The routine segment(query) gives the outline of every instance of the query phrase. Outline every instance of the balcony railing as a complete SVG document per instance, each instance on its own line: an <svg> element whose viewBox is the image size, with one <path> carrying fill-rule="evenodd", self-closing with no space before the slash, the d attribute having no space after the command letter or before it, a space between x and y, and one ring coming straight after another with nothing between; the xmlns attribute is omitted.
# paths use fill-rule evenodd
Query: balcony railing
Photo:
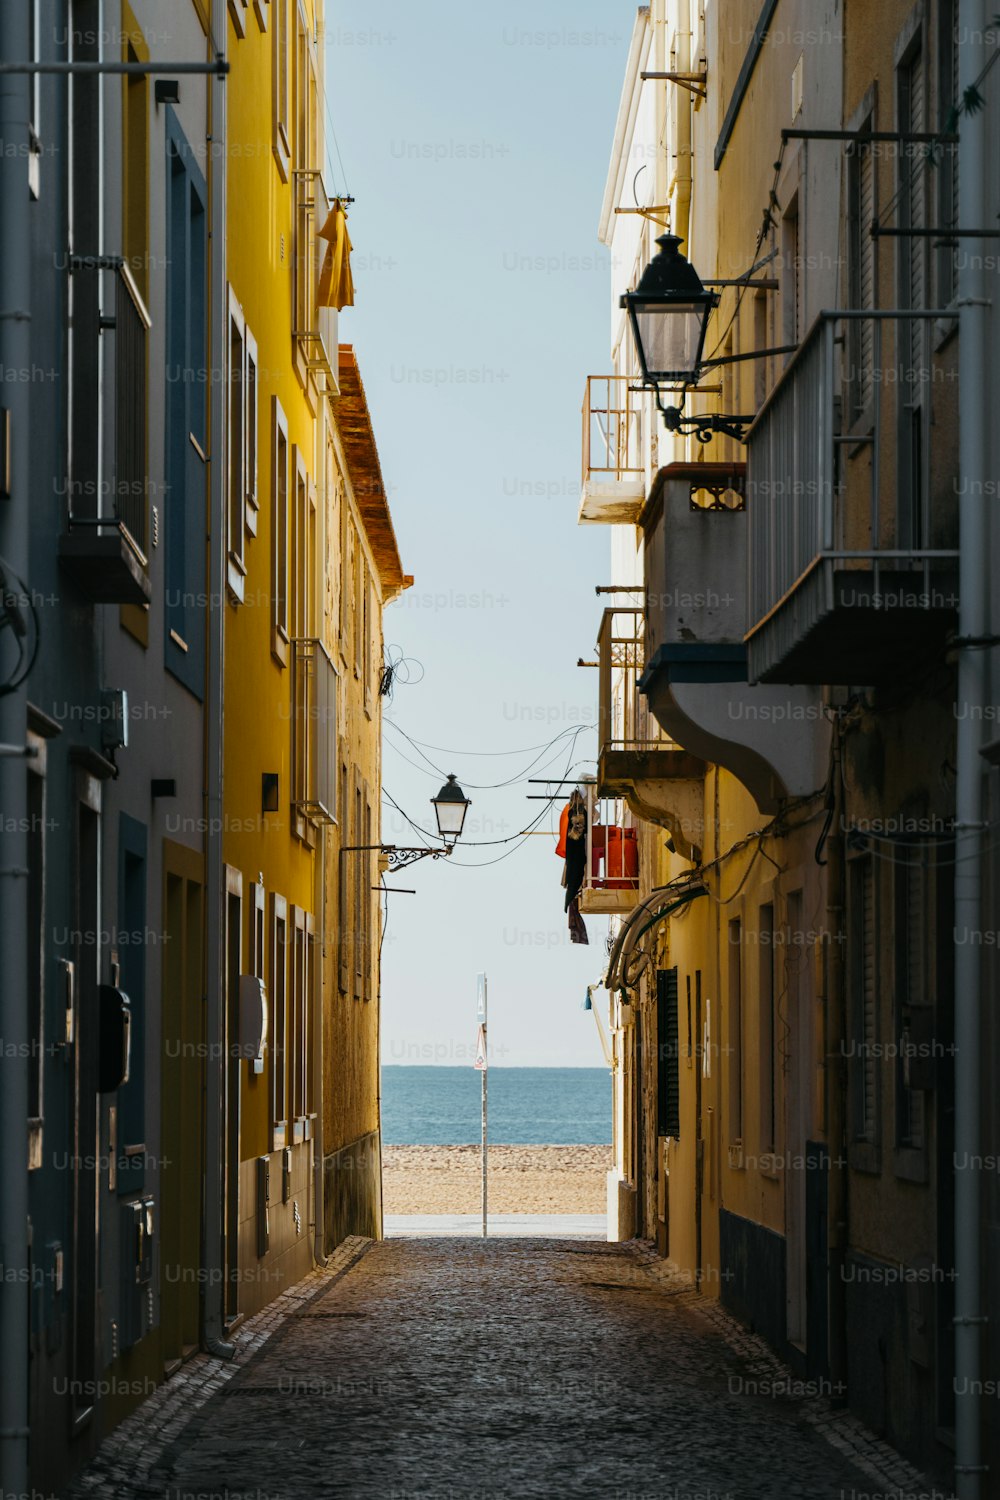
<svg viewBox="0 0 1000 1500"><path fill-rule="evenodd" d="M126 263L119 257L72 257L71 269L79 281L79 306L90 307L103 344L104 334L113 334L113 351L74 369L74 399L93 421L80 421L76 458L79 469L73 480L67 530L59 540L60 562L93 602L145 604L151 592L147 561L149 501L147 458L147 380L149 313ZM104 392L99 373L102 365L111 375L106 388L113 403L114 436L111 462L101 458ZM102 314L102 292L113 297L114 315ZM112 291L105 278L113 276Z"/></svg>
<svg viewBox="0 0 1000 1500"><path fill-rule="evenodd" d="M601 751L647 749L664 742L664 735L649 712L645 699L639 692L638 682L645 666L645 630L643 609L633 608L606 609L603 616L597 642L599 677L599 743Z"/></svg>
<svg viewBox="0 0 1000 1500"><path fill-rule="evenodd" d="M147 334L152 322L126 265L122 265L116 283L115 335L116 439L115 514L125 527L144 559L147 551L147 517L148 511L146 449L147 377Z"/></svg>
<svg viewBox="0 0 1000 1500"><path fill-rule="evenodd" d="M644 391L633 389L629 377L613 376L587 376L582 412L582 482L580 520L608 523L634 521L638 516L644 496L643 426L646 398Z"/></svg>
<svg viewBox="0 0 1000 1500"><path fill-rule="evenodd" d="M320 640L312 638L296 638L293 643L292 702L292 753L293 772L292 807L302 816L316 823L335 821L336 816L337 756L337 674L331 658Z"/></svg>
<svg viewBox="0 0 1000 1500"><path fill-rule="evenodd" d="M902 370L902 395L898 362L911 343L906 330L939 312L822 313L757 417L748 437L748 664L750 681L866 683L893 669L902 641L917 651L953 613L955 601L949 579L958 551L930 543L948 531L949 517L931 504L929 431L933 382L924 370ZM873 324L873 394L863 417L845 431L843 414L856 412L860 372L852 366L851 351L858 341L838 336L838 326L868 319ZM892 439L898 463L907 462L891 487L886 483L883 427L895 412ZM896 382L886 381L883 327L897 324L888 363ZM928 405L913 419L919 403L906 395L907 388ZM943 459L940 439L934 450Z"/></svg>
<svg viewBox="0 0 1000 1500"><path fill-rule="evenodd" d="M612 914L630 912L639 898L638 832L635 818L622 798L599 798L596 785L591 782L586 785L588 819L585 873L579 899L580 910L587 914Z"/></svg>

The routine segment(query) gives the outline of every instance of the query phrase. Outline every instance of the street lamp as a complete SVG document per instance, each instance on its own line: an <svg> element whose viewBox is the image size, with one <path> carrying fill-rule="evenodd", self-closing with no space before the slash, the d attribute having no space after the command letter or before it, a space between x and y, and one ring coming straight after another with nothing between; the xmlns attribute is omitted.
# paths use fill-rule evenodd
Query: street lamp
<svg viewBox="0 0 1000 1500"><path fill-rule="evenodd" d="M663 405L660 386L687 386L696 384L701 374L703 352L709 317L720 301L718 294L707 289L692 265L680 251L681 238L669 233L657 238L660 249L644 271L636 288L621 295L620 306L627 312L644 384L653 388L658 409L662 412L667 429L676 432L692 431L702 443L718 432L742 440L748 419L710 415L683 417L683 395L680 407Z"/></svg>
<svg viewBox="0 0 1000 1500"><path fill-rule="evenodd" d="M470 805L454 774L449 774L446 783L432 800L435 811L439 832L446 845L452 848L461 835L467 810Z"/></svg>
<svg viewBox="0 0 1000 1500"><path fill-rule="evenodd" d="M437 859L450 856L463 828L467 808L471 805L454 775L449 775L446 783L432 801L443 846L399 846L392 844L377 844L342 846L339 852L341 858L348 853L378 850L390 874L424 858Z"/></svg>

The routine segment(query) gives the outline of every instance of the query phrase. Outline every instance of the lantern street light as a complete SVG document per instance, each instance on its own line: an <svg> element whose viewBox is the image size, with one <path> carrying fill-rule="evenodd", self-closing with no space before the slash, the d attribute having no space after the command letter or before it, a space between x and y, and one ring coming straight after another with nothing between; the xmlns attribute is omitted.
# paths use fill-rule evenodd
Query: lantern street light
<svg viewBox="0 0 1000 1500"><path fill-rule="evenodd" d="M442 846L400 846L393 844L377 844L342 846L339 852L341 857L348 853L377 851L385 861L389 874L426 857L437 859L450 856L461 834L467 809L471 805L454 775L449 775L446 783L431 801L434 807Z"/></svg>
<svg viewBox="0 0 1000 1500"><path fill-rule="evenodd" d="M439 791L436 798L431 799L435 810L439 833L449 848L453 847L461 835L467 810L471 804L453 774L449 774L446 783Z"/></svg>
<svg viewBox="0 0 1000 1500"><path fill-rule="evenodd" d="M627 313L644 384L653 388L658 409L662 412L667 429L679 433L694 432L702 443L716 432L742 440L750 418L711 415L683 416L683 394L680 406L663 405L660 386L685 387L696 384L701 374L704 345L709 317L720 301L718 294L706 288L693 266L680 251L681 238L669 233L657 238L660 249L644 271L636 288L621 295L620 305Z"/></svg>

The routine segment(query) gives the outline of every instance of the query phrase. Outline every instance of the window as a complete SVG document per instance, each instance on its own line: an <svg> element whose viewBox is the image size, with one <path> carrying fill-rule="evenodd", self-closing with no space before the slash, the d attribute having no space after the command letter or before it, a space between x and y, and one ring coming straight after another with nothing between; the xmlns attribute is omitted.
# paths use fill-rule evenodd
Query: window
<svg viewBox="0 0 1000 1500"><path fill-rule="evenodd" d="M878 1139L877 1005L877 961L874 869L871 854L851 860L848 871L849 926L848 939L851 1031L851 1133L855 1142L875 1146ZM869 1170L877 1164L868 1162ZM863 1156L858 1165L865 1165Z"/></svg>
<svg viewBox="0 0 1000 1500"><path fill-rule="evenodd" d="M364 608L363 595L365 570L366 564L361 540L359 536L355 539L354 552L353 588L354 594L354 669L356 677L361 678L363 673L364 649Z"/></svg>
<svg viewBox="0 0 1000 1500"><path fill-rule="evenodd" d="M249 0L228 0L229 11L237 38L243 39L246 35L247 27L247 16Z"/></svg>
<svg viewBox="0 0 1000 1500"><path fill-rule="evenodd" d="M848 281L849 305L854 309L872 309L876 306L875 243L870 232L876 213L876 185L875 162L871 146L855 143L848 148L847 166L848 180ZM848 322L850 417L852 425L863 417L872 398L873 382L873 323L867 319L853 319ZM858 127L862 132L875 128L870 114Z"/></svg>
<svg viewBox="0 0 1000 1500"><path fill-rule="evenodd" d="M296 906L293 910L292 963L288 1032L289 1107L292 1124L291 1139L295 1142L301 1141L304 1135L302 1122L306 1112L306 1050L307 958L306 913Z"/></svg>
<svg viewBox="0 0 1000 1500"><path fill-rule="evenodd" d="M308 482L301 451L296 444L293 448L294 499L292 547L293 551L293 593L292 606L293 636L299 639L307 637L309 612L308 606L310 561L308 554L309 529L308 510Z"/></svg>
<svg viewBox="0 0 1000 1500"><path fill-rule="evenodd" d="M657 1135L678 1139L680 1132L679 1055L678 989L678 972L676 967L657 972ZM688 1016L690 1037L690 978L688 978Z"/></svg>
<svg viewBox="0 0 1000 1500"><path fill-rule="evenodd" d="M929 331L928 320L920 318L899 322L899 361L901 378L899 386L898 429L900 478L896 489L899 496L898 539L899 546L921 545L925 530L923 511L923 435L922 406L923 374L928 362L925 347ZM902 230L926 228L926 146L911 141L902 143L899 158L898 187L898 224ZM897 245L898 308L921 309L927 307L926 286L928 240L920 235L903 235ZM925 129L925 75L923 55L918 45L900 66L897 76L898 125L902 133L921 132Z"/></svg>
<svg viewBox="0 0 1000 1500"><path fill-rule="evenodd" d="M36 200L40 192L41 124L41 74L30 75L29 172L29 190ZM30 57L33 62L42 62L41 34L41 0L29 0L29 45Z"/></svg>
<svg viewBox="0 0 1000 1500"><path fill-rule="evenodd" d="M341 514L342 518L339 585L340 589L340 650L345 664L350 660L353 601L353 545L354 529L349 518L349 508L345 492L341 491Z"/></svg>
<svg viewBox="0 0 1000 1500"><path fill-rule="evenodd" d="M272 898L271 923L271 981L270 985L272 1036L271 1061L272 1091L272 1149L278 1149L286 1144L286 1127L288 1114L286 1039L287 1016L286 1011L287 989L287 904L284 898L275 894Z"/></svg>
<svg viewBox="0 0 1000 1500"><path fill-rule="evenodd" d="M253 886L249 908L250 931L249 935L250 973L266 981L265 960L265 894L263 885L258 883Z"/></svg>
<svg viewBox="0 0 1000 1500"><path fill-rule="evenodd" d="M248 327L245 331L245 371L243 385L244 397L245 457L244 478L245 512L245 527L252 536L257 533L259 503L258 484L258 359L256 342Z"/></svg>
<svg viewBox="0 0 1000 1500"><path fill-rule="evenodd" d="M348 992L350 967L350 937L349 928L351 907L349 883L352 853L341 852L338 862L338 927L337 936L338 946L339 988L344 995ZM340 850L346 850L351 841L348 831L349 804L348 799L348 770L346 762L342 762L340 768L340 781L338 803L338 813L340 821Z"/></svg>
<svg viewBox="0 0 1000 1500"><path fill-rule="evenodd" d="M245 326L241 308L230 289L229 304L227 485L228 545L227 583L236 599L243 600L245 575L244 544L246 484L246 349Z"/></svg>
<svg viewBox="0 0 1000 1500"><path fill-rule="evenodd" d="M271 497L272 595L272 652L283 666L287 664L289 632L288 594L289 590L289 513L288 498L289 476L289 445L287 421L278 401L274 397L272 411L272 474Z"/></svg>
<svg viewBox="0 0 1000 1500"><path fill-rule="evenodd" d="M166 625L165 658L167 669L200 698L204 692L204 651L205 537L207 306L206 267L206 187L190 146L172 117L165 122L168 162L166 238L166 334L165 431L164 568Z"/></svg>
<svg viewBox="0 0 1000 1500"><path fill-rule="evenodd" d="M149 98L148 81L146 75L125 75L123 82L123 152L122 253L142 297L146 301L148 292L149 248L148 224L149 146L148 132ZM148 61L148 50L139 32L127 42L126 60L131 63Z"/></svg>
<svg viewBox="0 0 1000 1500"><path fill-rule="evenodd" d="M798 193L791 200L782 220L782 262L783 274L781 278L784 331L783 343L796 346L802 338L804 317L802 305L804 286Z"/></svg>
<svg viewBox="0 0 1000 1500"><path fill-rule="evenodd" d="M363 914L363 889L366 882L366 869L367 851L361 850L355 857L359 862L355 869L354 888L353 939L354 961L354 995L357 1000L362 997L364 964L366 960ZM354 836L352 842L359 846L367 842L363 837L362 792L360 783L356 781L354 804Z"/></svg>
<svg viewBox="0 0 1000 1500"><path fill-rule="evenodd" d="M317 605L317 594L316 581L319 567L317 498L315 484L310 480L308 484L307 506L308 528L306 570L306 595L304 619L304 629L307 636L318 636L320 615Z"/></svg>
<svg viewBox="0 0 1000 1500"><path fill-rule="evenodd" d="M370 609L371 595L371 580L366 560L363 564L363 615L362 620L364 703L366 708L370 713L372 697L372 654L371 623L372 613Z"/></svg>
<svg viewBox="0 0 1000 1500"><path fill-rule="evenodd" d="M290 166L290 68L289 45L289 0L271 0L272 26L272 98L273 152L282 181L288 182Z"/></svg>
<svg viewBox="0 0 1000 1500"><path fill-rule="evenodd" d="M28 1069L29 1169L42 1165L43 1064L45 1053L45 1020L43 998L45 991L45 908L44 893L46 860L45 741L29 735L29 748L35 753L27 763L27 882L28 936L26 947L28 966L28 1034L30 1050Z"/></svg>
<svg viewBox="0 0 1000 1500"><path fill-rule="evenodd" d="M367 1001L372 998L372 927L373 893L372 888L374 880L372 872L373 862L371 849L367 848L362 857L363 886L362 895L363 924L362 947L363 974L362 979L362 998ZM367 783L364 785L364 844L371 847L373 840L373 814Z"/></svg>
<svg viewBox="0 0 1000 1500"><path fill-rule="evenodd" d="M759 1023L760 1073L760 1154L773 1154L776 1146L775 983L774 948L775 940L774 909L772 904L761 905L759 919Z"/></svg>
<svg viewBox="0 0 1000 1500"><path fill-rule="evenodd" d="M925 1055L931 1038L932 1009L928 983L932 946L929 940L930 918L927 890L931 883L921 850L902 852L893 868L895 887L895 983L897 1058L895 1083L896 1147L922 1153L926 1147L926 1102L923 1090L927 1066L934 1061Z"/></svg>
<svg viewBox="0 0 1000 1500"><path fill-rule="evenodd" d="M939 122L941 130L947 130L952 112L959 102L959 57L957 16L958 0L940 0L939 56L938 74L939 86ZM938 197L938 216L935 223L942 227L956 227L959 223L959 156L957 143L943 146L936 170ZM938 251L938 282L937 305L943 308L952 303L957 295L957 263L955 248L944 243Z"/></svg>
<svg viewBox="0 0 1000 1500"><path fill-rule="evenodd" d="M730 1143L737 1144L743 1141L743 1057L742 1014L742 920L736 919L729 922L729 1037L728 1041L729 1061L729 1089Z"/></svg>

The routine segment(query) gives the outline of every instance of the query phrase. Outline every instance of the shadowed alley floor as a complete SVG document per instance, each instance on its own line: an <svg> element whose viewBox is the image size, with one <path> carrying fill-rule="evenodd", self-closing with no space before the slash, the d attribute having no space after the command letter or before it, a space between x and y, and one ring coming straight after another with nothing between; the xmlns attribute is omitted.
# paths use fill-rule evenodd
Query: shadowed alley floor
<svg viewBox="0 0 1000 1500"><path fill-rule="evenodd" d="M653 1259L630 1247L578 1241L406 1239L376 1243L338 1278L298 1306L271 1337L178 1432L143 1485L122 1493L285 1500L329 1496L448 1500L548 1496L630 1500L859 1500L914 1477L879 1444L881 1467L872 1467L857 1428L827 1420L823 1397L787 1378L755 1338L728 1330L697 1295L669 1283Z"/></svg>

